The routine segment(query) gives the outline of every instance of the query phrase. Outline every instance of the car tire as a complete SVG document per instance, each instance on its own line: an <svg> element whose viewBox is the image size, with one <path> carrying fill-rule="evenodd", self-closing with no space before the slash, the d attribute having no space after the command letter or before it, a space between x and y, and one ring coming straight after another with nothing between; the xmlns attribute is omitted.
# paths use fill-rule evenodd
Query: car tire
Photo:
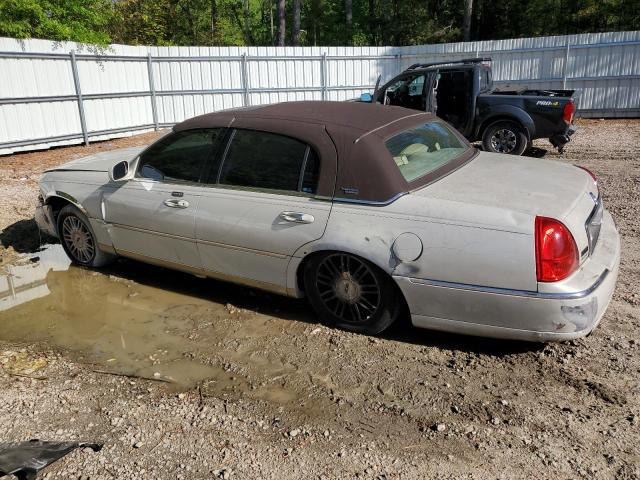
<svg viewBox="0 0 640 480"><path fill-rule="evenodd" d="M58 236L65 251L73 263L83 266L90 267L101 267L110 263L115 260L116 256L102 251L98 247L96 237L86 216L76 207L72 205L67 205L60 210L57 219L57 226Z"/></svg>
<svg viewBox="0 0 640 480"><path fill-rule="evenodd" d="M322 323L358 333L377 335L392 325L401 313L403 304L396 285L390 277L370 262L357 256L341 252L329 252L315 255L307 262L304 271L304 286L307 297Z"/></svg>
<svg viewBox="0 0 640 480"><path fill-rule="evenodd" d="M526 148L529 142L524 128L516 122L510 121L498 121L488 126L485 130L482 142L484 150L488 152L509 154L516 155L522 155Z"/></svg>

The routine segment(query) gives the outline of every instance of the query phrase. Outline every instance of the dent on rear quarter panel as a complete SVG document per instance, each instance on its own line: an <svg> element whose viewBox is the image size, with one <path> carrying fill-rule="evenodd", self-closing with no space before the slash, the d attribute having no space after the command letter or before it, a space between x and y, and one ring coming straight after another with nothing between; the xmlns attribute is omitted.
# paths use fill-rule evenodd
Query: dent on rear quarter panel
<svg viewBox="0 0 640 480"><path fill-rule="evenodd" d="M296 256L303 257L318 250L338 250L355 254L367 259L389 274L418 278L524 290L536 290L534 249L531 235L475 226L458 225L435 219L413 219L407 215L396 215L398 208L402 208L401 198L393 205L382 207L342 204L334 204L324 236L320 239L305 246L297 252ZM415 233L423 242L423 254L413 262L400 262L393 254L392 247L396 237L405 232Z"/></svg>

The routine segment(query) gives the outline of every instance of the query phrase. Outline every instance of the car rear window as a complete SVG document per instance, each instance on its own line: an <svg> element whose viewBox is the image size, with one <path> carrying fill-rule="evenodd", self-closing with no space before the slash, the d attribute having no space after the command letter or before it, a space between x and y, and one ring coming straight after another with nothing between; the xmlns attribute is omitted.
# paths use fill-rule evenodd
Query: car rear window
<svg viewBox="0 0 640 480"><path fill-rule="evenodd" d="M430 173L452 161L470 148L457 137L449 127L439 122L431 122L404 131L386 140L385 144L404 178L410 182Z"/></svg>

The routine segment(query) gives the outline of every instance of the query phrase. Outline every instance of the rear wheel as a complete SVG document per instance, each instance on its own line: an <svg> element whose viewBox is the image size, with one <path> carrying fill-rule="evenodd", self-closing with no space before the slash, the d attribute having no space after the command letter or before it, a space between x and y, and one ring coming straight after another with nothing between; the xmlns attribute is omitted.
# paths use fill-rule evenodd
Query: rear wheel
<svg viewBox="0 0 640 480"><path fill-rule="evenodd" d="M61 209L58 215L57 222L58 235L64 249L67 254L74 263L85 266L92 267L100 267L106 265L114 260L115 256L102 251L98 248L95 235L86 216L76 207L72 205L67 205Z"/></svg>
<svg viewBox="0 0 640 480"><path fill-rule="evenodd" d="M306 265L304 273L304 283L306 292L310 302L322 322L329 325L352 331L373 335L380 333L390 326L400 314L402 304L397 289L391 278L371 263L354 255L340 252L332 252L312 257Z"/></svg>
<svg viewBox="0 0 640 480"><path fill-rule="evenodd" d="M521 155L527 147L528 143L528 139L525 131L523 127L517 123L512 121L499 121L489 125L485 131L483 137L483 147L485 151L497 153L503 153L517 155Z"/></svg>

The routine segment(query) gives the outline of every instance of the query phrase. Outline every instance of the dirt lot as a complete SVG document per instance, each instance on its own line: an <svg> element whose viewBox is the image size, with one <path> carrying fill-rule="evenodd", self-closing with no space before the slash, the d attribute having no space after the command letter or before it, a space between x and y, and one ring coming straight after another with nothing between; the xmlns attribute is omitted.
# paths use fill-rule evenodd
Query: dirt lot
<svg viewBox="0 0 640 480"><path fill-rule="evenodd" d="M623 255L617 292L602 323L590 337L574 342L544 345L499 341L422 331L401 324L379 339L343 332L319 326L306 303L123 260L100 273L69 267L56 246L34 254L40 241L32 218L39 172L48 167L95 151L150 142L154 134L103 143L0 158L2 270L33 277L33 299L0 313L0 441L79 439L105 443L100 453L78 450L47 469L44 478L241 478L461 478L640 479L640 141L640 120L616 121L581 121L581 129L562 157L551 151L546 157L589 167L598 175L607 208L614 215L622 237ZM21 254L39 257L30 261Z"/></svg>

